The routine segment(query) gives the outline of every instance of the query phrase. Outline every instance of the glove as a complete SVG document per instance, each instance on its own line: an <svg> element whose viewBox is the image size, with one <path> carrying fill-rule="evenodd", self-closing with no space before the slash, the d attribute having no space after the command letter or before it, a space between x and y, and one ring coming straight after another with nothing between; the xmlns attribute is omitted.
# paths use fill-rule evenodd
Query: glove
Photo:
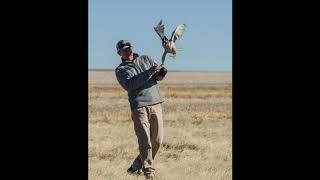
<svg viewBox="0 0 320 180"><path fill-rule="evenodd" d="M154 77L155 80L160 81L164 78L167 73L167 69L164 67L162 67L159 71L155 73L153 77Z"/></svg>

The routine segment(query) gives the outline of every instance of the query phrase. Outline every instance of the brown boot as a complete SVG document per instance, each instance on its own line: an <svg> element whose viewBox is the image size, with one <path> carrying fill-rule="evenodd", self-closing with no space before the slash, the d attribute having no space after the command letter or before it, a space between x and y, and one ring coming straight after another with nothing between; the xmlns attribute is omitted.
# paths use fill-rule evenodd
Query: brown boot
<svg viewBox="0 0 320 180"><path fill-rule="evenodd" d="M142 170L142 169L135 170L137 169L135 169L131 166L127 171L128 174L133 175L137 175L137 176L141 175L143 171Z"/></svg>
<svg viewBox="0 0 320 180"><path fill-rule="evenodd" d="M154 174L145 174L145 179L148 180L153 180L154 178Z"/></svg>

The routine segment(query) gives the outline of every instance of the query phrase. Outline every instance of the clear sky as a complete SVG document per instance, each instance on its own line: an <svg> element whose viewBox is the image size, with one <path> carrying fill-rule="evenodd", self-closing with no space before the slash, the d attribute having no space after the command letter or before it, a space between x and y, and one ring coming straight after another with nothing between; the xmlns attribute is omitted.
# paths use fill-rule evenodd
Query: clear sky
<svg viewBox="0 0 320 180"><path fill-rule="evenodd" d="M181 39L176 42L176 46L182 49L174 59L167 55L165 63L165 67L169 70L178 70L182 71L186 70L195 71L232 71L232 0L125 0L89 0L89 69L114 69L122 62L116 52L116 42L122 39L129 40L133 46L133 51L141 55L146 54L153 58L159 65L161 62L161 58L163 51L160 38L153 29L158 23L162 19L165 29L165 35L170 38L172 31L180 24L184 23L188 25Z"/></svg>

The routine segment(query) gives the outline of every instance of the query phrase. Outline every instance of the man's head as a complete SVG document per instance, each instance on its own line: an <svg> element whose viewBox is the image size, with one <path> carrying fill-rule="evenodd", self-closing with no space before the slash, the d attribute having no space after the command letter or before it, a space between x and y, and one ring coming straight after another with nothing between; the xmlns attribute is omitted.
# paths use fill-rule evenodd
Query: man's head
<svg viewBox="0 0 320 180"><path fill-rule="evenodd" d="M128 60L132 60L133 58L133 53L131 47L132 47L130 42L126 40L122 40L118 41L118 42L116 46L118 55L119 55L124 59Z"/></svg>

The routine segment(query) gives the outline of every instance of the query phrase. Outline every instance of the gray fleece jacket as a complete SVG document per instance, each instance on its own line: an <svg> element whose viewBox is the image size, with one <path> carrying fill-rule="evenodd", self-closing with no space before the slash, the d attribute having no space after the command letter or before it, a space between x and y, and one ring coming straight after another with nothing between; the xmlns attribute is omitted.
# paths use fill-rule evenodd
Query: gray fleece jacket
<svg viewBox="0 0 320 180"><path fill-rule="evenodd" d="M118 81L121 86L128 92L128 98L130 105L131 109L134 109L146 106L160 103L164 102L160 94L159 87L156 80L161 80L161 78L157 79L151 78L148 75L146 70L155 65L157 65L149 56L143 55L139 56L138 54L134 53L134 61L127 61L122 58L122 63L115 69L115 73Z"/></svg>

